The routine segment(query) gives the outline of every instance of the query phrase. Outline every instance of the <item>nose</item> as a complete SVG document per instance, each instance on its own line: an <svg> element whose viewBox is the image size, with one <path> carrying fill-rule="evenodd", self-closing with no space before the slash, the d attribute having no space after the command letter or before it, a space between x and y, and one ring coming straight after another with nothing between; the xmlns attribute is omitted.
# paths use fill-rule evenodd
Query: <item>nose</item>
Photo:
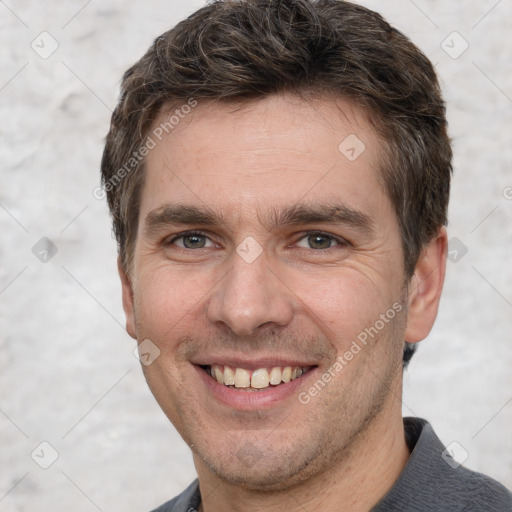
<svg viewBox="0 0 512 512"><path fill-rule="evenodd" d="M248 263L234 253L229 271L215 288L210 298L207 310L209 321L216 324L222 323L229 327L233 333L239 336L250 336L263 326L276 326L283 327L291 322L293 315L293 294L280 278L278 274L270 269L266 259L263 254L255 261Z"/></svg>

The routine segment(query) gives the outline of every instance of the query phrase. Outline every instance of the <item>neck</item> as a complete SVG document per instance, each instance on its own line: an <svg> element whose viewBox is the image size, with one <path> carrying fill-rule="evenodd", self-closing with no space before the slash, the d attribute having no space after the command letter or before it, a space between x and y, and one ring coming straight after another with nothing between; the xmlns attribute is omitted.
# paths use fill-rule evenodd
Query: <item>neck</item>
<svg viewBox="0 0 512 512"><path fill-rule="evenodd" d="M194 453L194 459L199 478L202 502L198 512L212 512L218 510L229 512L253 512L263 510L267 512L286 510L290 512L309 510L320 510L327 512L345 510L353 512L368 511L380 501L393 486L408 460L410 454L405 440L403 424L400 407L401 401L395 394L393 411L383 410L358 437L339 461L326 469L320 474L298 486L283 491L272 493L255 492L225 482L203 464Z"/></svg>

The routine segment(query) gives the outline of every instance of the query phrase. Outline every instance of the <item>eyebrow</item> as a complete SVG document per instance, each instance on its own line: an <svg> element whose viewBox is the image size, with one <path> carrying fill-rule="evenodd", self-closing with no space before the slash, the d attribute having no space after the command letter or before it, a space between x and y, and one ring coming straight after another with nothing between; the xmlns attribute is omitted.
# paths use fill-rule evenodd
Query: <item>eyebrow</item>
<svg viewBox="0 0 512 512"><path fill-rule="evenodd" d="M282 226L322 223L340 224L355 228L367 234L371 234L375 225L370 217L362 212L341 204L321 203L323 204L297 204L281 209L273 208L269 211L267 227L272 230ZM218 226L226 223L221 213L209 208L176 204L167 204L148 213L144 223L144 233L149 236L156 234L166 227L173 224L182 225Z"/></svg>
<svg viewBox="0 0 512 512"><path fill-rule="evenodd" d="M336 205L330 204L296 204L282 210L273 209L271 217L271 224L272 228L280 226L303 224L324 223L332 223L345 225L359 229L368 233L373 232L373 222L371 218L362 212L341 204Z"/></svg>
<svg viewBox="0 0 512 512"><path fill-rule="evenodd" d="M207 209L199 208L195 206L183 205L165 205L148 213L145 219L144 232L150 236L157 233L168 225L175 224L190 225L197 224L207 226L220 225L220 216L211 210Z"/></svg>

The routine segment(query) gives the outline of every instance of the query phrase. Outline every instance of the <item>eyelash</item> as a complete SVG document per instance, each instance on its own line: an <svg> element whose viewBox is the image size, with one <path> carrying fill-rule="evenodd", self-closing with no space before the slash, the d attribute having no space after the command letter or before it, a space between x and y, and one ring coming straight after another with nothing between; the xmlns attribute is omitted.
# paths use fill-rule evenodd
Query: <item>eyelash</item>
<svg viewBox="0 0 512 512"><path fill-rule="evenodd" d="M202 236L206 238L210 239L207 234L200 231L188 231L177 234L169 240L165 242L165 245L171 245L177 240L182 239L189 236ZM194 249L189 249L180 247L180 249L188 250L192 250Z"/></svg>
<svg viewBox="0 0 512 512"><path fill-rule="evenodd" d="M296 243L310 236L319 235L323 237L327 238L337 243L337 245L330 247L326 249L316 249L308 248L308 250L316 252L320 252L335 248L335 247L340 246L344 247L350 245L348 241L344 239L322 231L311 231L301 235L294 243ZM176 235L171 239L165 242L165 245L172 245L176 241L184 238L190 236L201 236L206 238L213 242L206 233L199 231L186 231ZM178 246L181 249L187 251L192 251L197 250Z"/></svg>

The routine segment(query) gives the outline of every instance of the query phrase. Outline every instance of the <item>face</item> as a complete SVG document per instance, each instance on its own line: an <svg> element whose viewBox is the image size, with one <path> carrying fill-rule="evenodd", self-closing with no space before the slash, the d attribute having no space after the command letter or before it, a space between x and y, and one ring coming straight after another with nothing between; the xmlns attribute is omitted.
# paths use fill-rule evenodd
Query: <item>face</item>
<svg viewBox="0 0 512 512"><path fill-rule="evenodd" d="M237 106L216 102L200 103L148 154L131 282L123 287L129 332L159 356L143 368L148 383L160 406L192 449L198 470L206 468L223 480L262 490L285 488L324 471L346 456L372 424L400 411L401 364L407 312L404 295L403 256L398 224L380 177L381 143L362 113L344 101L327 99L306 103L292 96L274 96Z"/></svg>

